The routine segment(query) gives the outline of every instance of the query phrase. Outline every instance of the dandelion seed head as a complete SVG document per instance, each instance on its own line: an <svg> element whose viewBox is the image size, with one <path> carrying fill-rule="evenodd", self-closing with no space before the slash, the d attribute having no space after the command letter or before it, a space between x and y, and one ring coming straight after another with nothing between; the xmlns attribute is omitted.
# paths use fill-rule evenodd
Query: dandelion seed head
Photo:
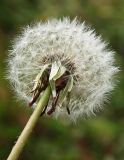
<svg viewBox="0 0 124 160"><path fill-rule="evenodd" d="M74 86L73 86L70 99L69 108L71 113L72 114L68 115L65 107L61 107L57 106L55 111L56 112L52 115L56 117L61 116L66 116L74 120L85 115L89 115L93 114L102 107L103 103L106 102L109 92L112 91L115 85L114 79L114 75L118 72L118 68L114 64L114 52L108 49L107 43L103 41L101 37L96 35L95 31L86 26L85 23L80 23L75 19L71 22L69 18L65 18L61 20L54 19L48 21L44 23L43 22L36 24L33 26L29 26L24 29L19 37L15 39L12 50L10 51L8 63L8 76L19 99L29 102L31 98L31 94L30 92L33 86L35 77L43 67L46 64L50 63L54 61L61 61L62 65L66 67L75 78Z"/></svg>

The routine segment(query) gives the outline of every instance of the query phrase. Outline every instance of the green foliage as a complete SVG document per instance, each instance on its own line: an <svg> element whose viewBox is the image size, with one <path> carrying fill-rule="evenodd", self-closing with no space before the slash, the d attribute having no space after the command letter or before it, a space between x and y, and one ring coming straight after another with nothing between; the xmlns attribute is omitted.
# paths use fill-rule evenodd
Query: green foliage
<svg viewBox="0 0 124 160"><path fill-rule="evenodd" d="M86 21L86 23L93 26L104 38L110 42L110 46L117 52L116 56L117 62L121 70L119 74L119 81L118 85L110 98L110 103L106 105L105 110L96 117L89 120L82 120L75 125L60 121L43 118L39 121L29 142L25 148L20 158L23 160L38 160L42 159L53 160L78 160L76 159L85 160L124 160L124 129L123 125L124 121L124 75L123 71L124 65L123 61L124 59L124 46L123 48L124 40L124 8L123 10L124 0L78 0L39 0L14 0L10 1L6 0L1 0L0 3L0 73L0 160L6 159L17 137L20 133L27 121L29 117L31 110L22 105L15 100L13 91L9 87L8 82L4 80L6 69L6 58L11 45L10 41L18 31L19 33L21 28L28 24L34 23L40 20L46 20L47 18L69 16L73 19L76 15L81 21Z"/></svg>

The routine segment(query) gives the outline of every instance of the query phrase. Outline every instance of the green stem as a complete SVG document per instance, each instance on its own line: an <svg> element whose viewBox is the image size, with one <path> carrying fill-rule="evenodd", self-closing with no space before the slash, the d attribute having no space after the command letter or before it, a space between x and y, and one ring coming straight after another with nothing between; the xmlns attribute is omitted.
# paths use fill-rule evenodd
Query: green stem
<svg viewBox="0 0 124 160"><path fill-rule="evenodd" d="M38 104L35 109L33 113L30 118L21 134L18 139L9 156L7 160L17 160L22 150L30 135L38 120L38 118L39 118L42 111L45 105L47 105L51 92L49 85L44 92L41 98L38 103Z"/></svg>

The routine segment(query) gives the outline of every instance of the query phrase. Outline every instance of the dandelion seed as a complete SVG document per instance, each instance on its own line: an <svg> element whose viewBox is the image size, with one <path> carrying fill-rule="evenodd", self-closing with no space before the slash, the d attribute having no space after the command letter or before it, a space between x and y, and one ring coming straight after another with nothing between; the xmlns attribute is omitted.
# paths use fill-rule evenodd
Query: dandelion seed
<svg viewBox="0 0 124 160"><path fill-rule="evenodd" d="M9 61L9 70L8 77L13 85L15 91L19 98L23 100L35 107L39 98L46 87L50 84L52 94L47 107L44 108L43 114L45 113L49 115L57 116L65 116L75 120L79 117L86 115L90 115L99 109L106 100L108 94L114 87L114 75L118 72L118 68L114 64L114 52L107 49L106 43L102 40L100 36L96 36L95 32L87 27L84 23L79 23L76 19L71 22L67 17L62 20L58 20L54 19L49 21L45 23L39 23L33 26L25 28L21 35L16 39L13 48L10 52Z"/></svg>

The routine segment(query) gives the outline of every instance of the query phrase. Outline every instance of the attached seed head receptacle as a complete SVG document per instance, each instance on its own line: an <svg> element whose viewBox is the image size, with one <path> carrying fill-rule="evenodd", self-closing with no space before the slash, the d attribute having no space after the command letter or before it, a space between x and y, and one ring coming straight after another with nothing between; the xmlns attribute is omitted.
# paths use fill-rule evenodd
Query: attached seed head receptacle
<svg viewBox="0 0 124 160"><path fill-rule="evenodd" d="M32 99L30 103L29 102L29 106L32 106L38 99L41 93L46 89L49 84L51 89L52 104L51 108L47 111L47 114L50 115L55 111L56 107L57 106L61 107L63 103L65 100L65 98L67 102L66 105L67 113L70 114L70 110L69 110L68 106L70 99L70 94L73 87L73 77L69 71L62 65L60 61L56 61L51 64L48 64L44 65L44 66L37 75L34 81L34 86L31 92L32 94ZM40 114L42 115L46 112L47 106L45 106L43 112Z"/></svg>

